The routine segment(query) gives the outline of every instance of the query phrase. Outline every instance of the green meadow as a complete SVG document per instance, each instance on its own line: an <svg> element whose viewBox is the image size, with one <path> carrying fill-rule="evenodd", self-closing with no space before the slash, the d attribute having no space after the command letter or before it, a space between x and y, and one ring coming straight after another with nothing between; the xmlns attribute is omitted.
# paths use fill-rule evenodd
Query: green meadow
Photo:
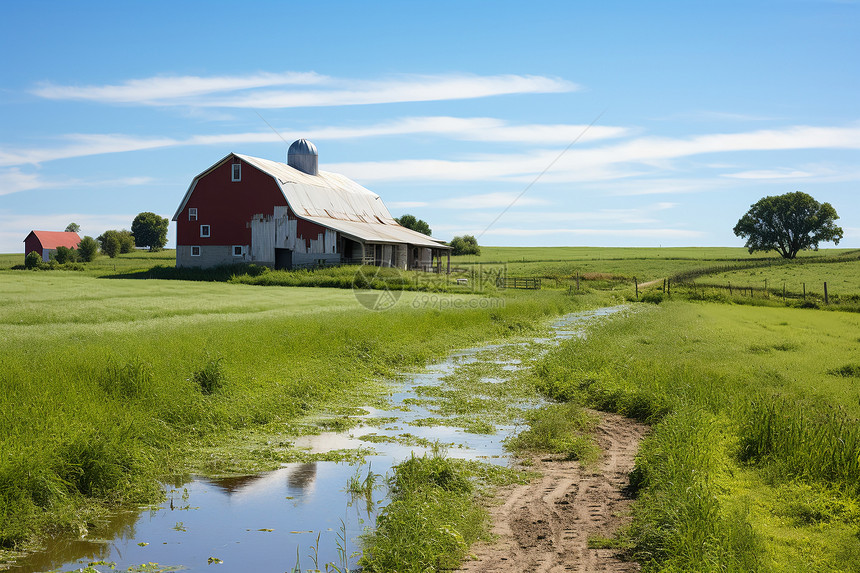
<svg viewBox="0 0 860 573"><path fill-rule="evenodd" d="M618 281L632 282L634 278L641 283L665 278L684 272L707 267L753 264L782 261L773 253L758 253L751 255L743 248L708 247L664 248L536 247L482 247L480 256L464 256L452 258L452 264L459 267L469 268L474 265L490 266L494 263L504 263L510 276L533 276L545 279L544 285L549 287L568 286L578 275L585 284L594 284L604 288ZM804 251L799 256L803 261L838 257L851 251L847 249L822 249L818 251Z"/></svg>
<svg viewBox="0 0 860 573"><path fill-rule="evenodd" d="M780 292L784 287L788 293L797 294L807 293L823 297L824 282L828 284L828 292L832 295L855 295L860 293L860 260L856 259L830 263L817 263L813 260L803 260L803 264L784 264L716 273L702 278L697 281L703 284L733 285L739 287L766 288L774 292Z"/></svg>

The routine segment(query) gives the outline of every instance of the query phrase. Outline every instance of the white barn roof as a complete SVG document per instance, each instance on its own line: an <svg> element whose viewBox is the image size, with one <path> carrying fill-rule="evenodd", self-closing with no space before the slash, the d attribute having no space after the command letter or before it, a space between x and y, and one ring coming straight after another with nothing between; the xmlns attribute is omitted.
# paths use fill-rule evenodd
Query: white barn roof
<svg viewBox="0 0 860 573"><path fill-rule="evenodd" d="M438 248L448 248L443 242L399 225L390 214L379 195L340 174L320 170L317 175L310 175L283 163L241 154L231 154L206 171L195 178L173 219L176 220L188 201L196 183L201 177L234 155L273 177L279 186L288 204L297 217L331 228L366 242L385 243L407 243L419 246Z"/></svg>

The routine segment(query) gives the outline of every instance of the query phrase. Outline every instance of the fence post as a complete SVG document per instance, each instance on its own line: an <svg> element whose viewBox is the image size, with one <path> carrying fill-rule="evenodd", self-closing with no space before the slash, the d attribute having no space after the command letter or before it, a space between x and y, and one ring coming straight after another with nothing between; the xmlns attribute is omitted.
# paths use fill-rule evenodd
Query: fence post
<svg viewBox="0 0 860 573"><path fill-rule="evenodd" d="M578 292L580 289L580 276L578 271L577 270L576 279L576 288Z"/></svg>
<svg viewBox="0 0 860 573"><path fill-rule="evenodd" d="M806 300L806 290L805 281L803 284L803 299Z"/></svg>
<svg viewBox="0 0 860 573"><path fill-rule="evenodd" d="M662 291L665 295L666 291L666 280L664 277L663 283L663 287Z"/></svg>
<svg viewBox="0 0 860 573"><path fill-rule="evenodd" d="M633 277L634 281L636 296L637 301L639 297L639 295L638 282L636 278L637 277Z"/></svg>
<svg viewBox="0 0 860 573"><path fill-rule="evenodd" d="M826 282L824 282L824 298L825 304L829 304L828 291Z"/></svg>
<svg viewBox="0 0 860 573"><path fill-rule="evenodd" d="M671 284L671 280L669 279L667 279L666 286L666 292L667 296L670 296Z"/></svg>
<svg viewBox="0 0 860 573"><path fill-rule="evenodd" d="M783 302L785 302L786 296L786 285L784 281L783 288L783 294L782 299L783 297Z"/></svg>

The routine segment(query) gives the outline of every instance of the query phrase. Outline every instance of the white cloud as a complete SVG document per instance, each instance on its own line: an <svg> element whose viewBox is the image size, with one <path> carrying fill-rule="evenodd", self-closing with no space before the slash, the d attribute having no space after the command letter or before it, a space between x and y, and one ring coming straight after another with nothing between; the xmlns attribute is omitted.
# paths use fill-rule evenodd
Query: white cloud
<svg viewBox="0 0 860 573"><path fill-rule="evenodd" d="M783 169L773 169L769 170L754 170L732 173L722 175L725 177L740 179L783 179L804 178L813 176L813 173L806 171Z"/></svg>
<svg viewBox="0 0 860 573"><path fill-rule="evenodd" d="M377 80L358 80L324 76L314 73L287 72L280 74L262 73L246 76L198 77L194 76L158 77L130 80L118 85L76 87L43 83L32 92L43 98L146 105L174 105L200 107L253 108L259 109L331 106L469 99L514 94L570 92L580 88L575 84L559 78L528 75L508 75L486 76L463 74L403 75ZM288 85L292 89L261 89ZM312 84L316 89L303 89Z"/></svg>
<svg viewBox="0 0 860 573"><path fill-rule="evenodd" d="M311 72L287 72L285 73L262 73L245 76L218 76L210 77L188 76L158 76L149 78L129 80L118 85L88 86L66 86L45 82L31 92L36 95L47 99L92 101L104 103L132 103L152 105L214 93L227 92L284 85L310 85L326 83L330 78Z"/></svg>
<svg viewBox="0 0 860 573"><path fill-rule="evenodd" d="M518 206L541 205L545 205L550 202L543 199L523 196L519 198L517 193L509 192L496 192L492 193L480 194L444 199L432 203L434 207L450 209L471 209L498 208L506 208L514 204Z"/></svg>
<svg viewBox="0 0 860 573"><path fill-rule="evenodd" d="M94 179L90 180L70 178L54 179L47 179L36 173L25 173L16 168L0 169L0 196L33 189L52 189L78 187L82 186L91 187L108 187L145 185L154 182L153 178L144 176L107 179Z"/></svg>
<svg viewBox="0 0 860 573"><path fill-rule="evenodd" d="M572 124L542 125L512 125L502 120L489 118L422 117L409 117L393 121L359 127L325 127L296 132L285 130L277 134L267 131L196 135L183 139L142 137L120 134L67 134L59 138L65 145L35 148L0 149L0 166L35 164L53 160L102 154L135 151L180 146L245 144L279 142L282 138L289 142L302 137L316 141L352 139L372 137L423 134L437 135L467 141L538 143L543 144L566 143L573 140L586 127ZM626 128L611 126L596 126L588 129L581 142L622 136L630 132Z"/></svg>
<svg viewBox="0 0 860 573"><path fill-rule="evenodd" d="M27 190L39 188L44 186L44 182L37 174L29 173L24 173L17 169L10 169L0 170L0 195L5 195Z"/></svg>
<svg viewBox="0 0 860 573"><path fill-rule="evenodd" d="M621 143L588 148L575 147L563 155L546 175L543 181L591 181L630 177L673 169L672 161L693 155L745 151L764 151L798 149L860 149L860 127L820 127L800 126L777 130L766 130L728 134L709 134L685 138L640 137ZM513 154L491 154L455 160L418 159L336 164L331 170L340 171L357 179L370 181L415 179L430 180L475 180L514 179L528 181L557 159L560 150L545 150Z"/></svg>

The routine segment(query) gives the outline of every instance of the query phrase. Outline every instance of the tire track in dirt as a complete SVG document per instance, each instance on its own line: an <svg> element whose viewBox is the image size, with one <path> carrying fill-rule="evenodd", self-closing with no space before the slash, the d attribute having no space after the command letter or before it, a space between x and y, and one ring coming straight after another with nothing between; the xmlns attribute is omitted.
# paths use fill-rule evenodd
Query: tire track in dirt
<svg viewBox="0 0 860 573"><path fill-rule="evenodd" d="M500 490L502 504L490 508L496 539L493 543L476 544L472 549L477 559L465 562L459 571L474 572L519 573L523 572L552 573L630 572L639 570L638 564L621 560L613 549L588 549L589 536L611 537L617 529L628 521L630 499L622 492L628 483L628 474L633 469L636 452L647 427L635 421L615 414L599 413L601 419L595 437L603 452L595 467L582 468L579 463L541 456L533 456L534 468L543 475L528 484Z"/></svg>

